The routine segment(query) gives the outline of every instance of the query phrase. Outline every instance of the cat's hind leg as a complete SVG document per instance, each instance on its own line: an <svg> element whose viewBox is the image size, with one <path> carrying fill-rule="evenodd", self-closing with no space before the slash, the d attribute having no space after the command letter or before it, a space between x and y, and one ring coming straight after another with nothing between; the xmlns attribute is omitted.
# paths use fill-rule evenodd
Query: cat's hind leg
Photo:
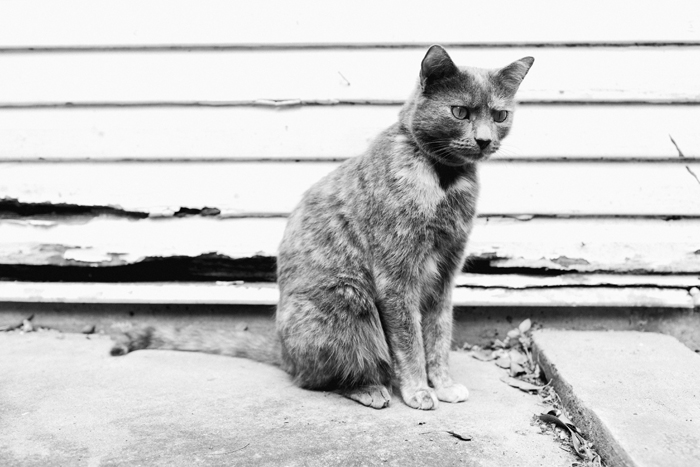
<svg viewBox="0 0 700 467"><path fill-rule="evenodd" d="M277 313L277 326L283 348L282 353L286 368L293 377L296 384L306 389L338 389L339 393L368 407L383 408L390 405L392 369L390 353L375 304L362 292L350 287L335 287L309 294L297 294L282 298Z"/></svg>
<svg viewBox="0 0 700 467"><path fill-rule="evenodd" d="M390 405L391 397L389 390L386 386L380 384L376 385L358 387L341 391L342 395L358 402L363 405L377 409L385 408Z"/></svg>

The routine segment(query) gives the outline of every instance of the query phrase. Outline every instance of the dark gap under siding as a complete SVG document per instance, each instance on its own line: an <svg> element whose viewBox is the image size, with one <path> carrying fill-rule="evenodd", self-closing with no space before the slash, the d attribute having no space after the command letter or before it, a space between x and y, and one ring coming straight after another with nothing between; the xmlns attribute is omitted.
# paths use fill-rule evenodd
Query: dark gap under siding
<svg viewBox="0 0 700 467"><path fill-rule="evenodd" d="M217 254L207 254L194 257L176 256L164 258L148 258L132 264L114 266L68 265L64 266L50 265L26 265L6 264L0 265L0 281L61 282L172 282L176 281L191 282L236 281L274 282L276 278L276 259L272 257L256 256L248 258L232 258Z"/></svg>
<svg viewBox="0 0 700 467"><path fill-rule="evenodd" d="M121 265L44 265L0 264L0 281L55 282L95 282L108 283L131 282L208 282L217 281L276 282L276 258L269 256L256 256L245 258L234 258L214 253L192 257L187 256L155 257L147 258L136 263ZM538 277L552 277L583 273L573 268L564 270L542 267L499 267L492 264L500 258L491 257L487 258L470 257L462 272L486 275L501 275L508 274ZM586 271L585 274L616 274L616 271L604 271ZM625 274L645 275L650 271L626 271ZM655 271L654 275L667 275ZM640 284L639 287L648 287L648 284ZM623 287L637 287L633 284Z"/></svg>
<svg viewBox="0 0 700 467"><path fill-rule="evenodd" d="M89 205L90 206L64 203L32 203L20 202L19 200L10 198L0 199L0 219L33 218L48 218L85 217L110 216L119 218L138 219L144 219L148 217L148 213L129 211L109 206Z"/></svg>

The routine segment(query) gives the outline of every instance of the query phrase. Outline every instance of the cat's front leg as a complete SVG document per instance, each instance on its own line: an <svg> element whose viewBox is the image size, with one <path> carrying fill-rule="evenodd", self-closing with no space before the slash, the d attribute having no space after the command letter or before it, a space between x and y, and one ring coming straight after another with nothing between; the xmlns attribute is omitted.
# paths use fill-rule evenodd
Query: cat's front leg
<svg viewBox="0 0 700 467"><path fill-rule="evenodd" d="M428 297L422 316L422 331L424 342L428 380L434 389L437 397L441 401L452 403L461 402L467 400L469 393L465 386L454 382L449 373L448 361L452 338L453 310L451 296L453 288L451 282Z"/></svg>
<svg viewBox="0 0 700 467"><path fill-rule="evenodd" d="M395 376L404 402L411 407L423 410L431 410L438 408L438 398L434 390L427 384L426 364L420 320L420 307L416 296L414 300L410 300L412 294L408 293L402 296L395 294L384 299L381 304L383 323L393 358Z"/></svg>

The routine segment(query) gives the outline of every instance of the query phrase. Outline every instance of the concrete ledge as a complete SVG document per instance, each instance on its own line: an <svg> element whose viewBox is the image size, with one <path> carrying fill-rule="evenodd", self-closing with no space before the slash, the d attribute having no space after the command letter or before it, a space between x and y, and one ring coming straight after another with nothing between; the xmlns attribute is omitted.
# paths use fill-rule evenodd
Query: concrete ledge
<svg viewBox="0 0 700 467"><path fill-rule="evenodd" d="M700 349L700 314L691 310L662 308L634 307L547 307L507 306L481 307L455 307L454 345L461 347L466 341L471 344L488 345L496 338L502 339L514 326L528 318L538 325L551 329L592 330L632 330L670 334L695 351ZM0 302L0 330L6 326L16 326L29 316L33 316L32 324L62 331L79 333L86 327L95 327L96 332L108 332L113 323L126 321L141 324L165 323L178 326L193 325L206 329L233 328L244 325L257 332L274 333L274 306L224 305L211 304L65 303Z"/></svg>
<svg viewBox="0 0 700 467"><path fill-rule="evenodd" d="M515 465L523 467L570 465L575 459L535 425L531 425L532 415L541 411L538 398L514 389L498 380L504 372L491 363L480 362L463 353L451 354L454 379L467 384L472 394L469 401L459 404L441 404L438 410L426 412L409 409L396 396L389 408L382 410L369 409L333 393L307 391L294 387L286 374L275 368L247 360L201 354L164 351L139 351L120 358L107 356L111 341L104 337L46 332L23 334L0 332L0 372L2 379L0 386L0 466L88 465L209 466L351 466L496 466ZM470 435L473 440L464 442L448 434L446 429Z"/></svg>
<svg viewBox="0 0 700 467"><path fill-rule="evenodd" d="M583 332L546 330L534 333L535 354L548 379L552 379L555 388L575 424L593 441L602 457L612 466L659 467L687 467L700 465L700 357L672 337L653 333L627 332Z"/></svg>

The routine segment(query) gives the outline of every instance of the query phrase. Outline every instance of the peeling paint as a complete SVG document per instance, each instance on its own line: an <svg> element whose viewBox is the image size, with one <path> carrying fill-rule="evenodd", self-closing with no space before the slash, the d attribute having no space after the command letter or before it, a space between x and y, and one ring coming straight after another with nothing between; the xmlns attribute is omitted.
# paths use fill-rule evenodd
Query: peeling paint
<svg viewBox="0 0 700 467"><path fill-rule="evenodd" d="M124 210L118 207L97 205L83 205L64 203L53 203L49 202L39 203L26 203L14 198L2 198L0 201L0 219L31 218L52 218L73 216L74 217L94 217L107 215L115 217L135 219L143 219L148 217L147 213Z"/></svg>
<svg viewBox="0 0 700 467"><path fill-rule="evenodd" d="M195 209L191 208L181 207L178 211L174 212L173 217L182 217L194 215L209 216L219 216L222 212L217 208L206 207L199 209Z"/></svg>
<svg viewBox="0 0 700 467"><path fill-rule="evenodd" d="M70 219L88 218L92 217L105 216L138 220L153 217L222 216L222 211L215 207L191 208L182 206L156 213L125 210L117 206L91 205L84 205L64 203L27 203L14 198L0 198L0 219L7 219L22 222L29 222L31 226L44 227L51 227L57 224L53 220L66 221Z"/></svg>
<svg viewBox="0 0 700 467"><path fill-rule="evenodd" d="M567 267L578 265L590 265L590 262L582 258L570 258L566 256L560 256L551 260L554 263L562 266Z"/></svg>
<svg viewBox="0 0 700 467"><path fill-rule="evenodd" d="M76 248L65 251L63 258L68 263L85 263L97 266L115 266L128 264L128 262L121 257L128 255L125 253L106 253L90 249Z"/></svg>
<svg viewBox="0 0 700 467"><path fill-rule="evenodd" d="M92 256L90 252L76 253L80 248L71 249L61 245L42 245L46 249L56 253L50 257L50 264L0 264L0 280L40 282L167 282L174 281L191 282L232 281L274 282L276 278L276 258L264 256L241 258L234 258L214 253L196 256L148 257L133 263L126 263L117 252L107 259L103 253ZM95 263L94 260L106 260L110 263Z"/></svg>

